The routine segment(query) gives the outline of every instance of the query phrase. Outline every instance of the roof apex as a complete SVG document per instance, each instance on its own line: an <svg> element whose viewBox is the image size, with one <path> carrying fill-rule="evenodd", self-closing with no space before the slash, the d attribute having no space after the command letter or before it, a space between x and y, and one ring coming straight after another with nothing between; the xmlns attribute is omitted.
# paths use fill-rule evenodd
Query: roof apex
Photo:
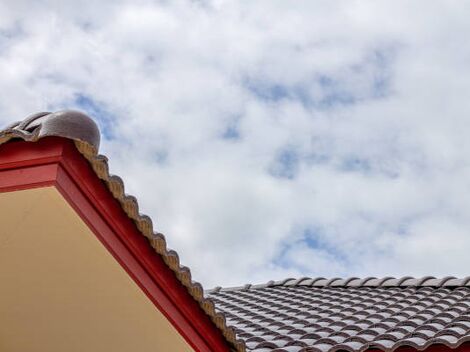
<svg viewBox="0 0 470 352"><path fill-rule="evenodd" d="M87 115L81 112L73 110L64 110L55 112L41 112L33 114L27 117L22 121L12 124L0 132L0 144L6 140L11 138L18 137L28 141L34 141L49 136L53 136L62 137L78 141L86 142L90 146L97 152L100 144L100 132L98 127L94 120Z"/></svg>

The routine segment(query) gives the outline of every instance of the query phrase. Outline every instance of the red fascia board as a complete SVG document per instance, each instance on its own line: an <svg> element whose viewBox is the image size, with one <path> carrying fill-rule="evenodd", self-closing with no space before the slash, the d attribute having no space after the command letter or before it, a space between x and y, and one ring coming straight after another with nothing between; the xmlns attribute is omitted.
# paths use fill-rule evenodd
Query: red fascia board
<svg viewBox="0 0 470 352"><path fill-rule="evenodd" d="M195 350L199 352L228 352L230 348L220 332L172 271L150 245L148 241L124 211L119 203L92 169L89 163L78 151L71 140L55 137L49 137L36 142L12 141L0 146L0 192L5 192L47 186L55 186L97 237L156 306Z"/></svg>

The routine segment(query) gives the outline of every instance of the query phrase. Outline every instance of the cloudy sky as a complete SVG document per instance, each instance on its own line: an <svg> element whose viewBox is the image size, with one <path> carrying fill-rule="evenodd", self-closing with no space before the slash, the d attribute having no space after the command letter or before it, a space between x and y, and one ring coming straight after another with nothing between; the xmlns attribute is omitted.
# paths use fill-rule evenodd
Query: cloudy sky
<svg viewBox="0 0 470 352"><path fill-rule="evenodd" d="M299 276L467 275L470 261L470 1L154 1L17 1L0 0L0 122L4 125L38 111L75 108L86 112L99 122L103 136L101 152L110 158L111 171L124 178L128 192L138 197L142 212L152 216L157 230L165 234L170 246L179 252L182 262L192 268L194 278L208 287L233 285Z"/></svg>

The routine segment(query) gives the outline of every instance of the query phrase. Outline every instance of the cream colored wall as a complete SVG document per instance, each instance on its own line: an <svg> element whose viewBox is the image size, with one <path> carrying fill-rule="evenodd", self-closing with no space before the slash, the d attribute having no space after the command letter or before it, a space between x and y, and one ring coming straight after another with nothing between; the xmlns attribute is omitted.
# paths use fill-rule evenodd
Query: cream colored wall
<svg viewBox="0 0 470 352"><path fill-rule="evenodd" d="M54 187L0 194L0 352L37 352L110 351L114 352L147 351L183 352L192 350L189 346L124 271Z"/></svg>

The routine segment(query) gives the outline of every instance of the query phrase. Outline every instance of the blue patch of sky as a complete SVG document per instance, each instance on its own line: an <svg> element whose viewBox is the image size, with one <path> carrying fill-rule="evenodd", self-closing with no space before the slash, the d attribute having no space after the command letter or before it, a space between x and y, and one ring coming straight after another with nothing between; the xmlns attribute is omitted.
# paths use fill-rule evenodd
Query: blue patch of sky
<svg viewBox="0 0 470 352"><path fill-rule="evenodd" d="M395 178L399 177L399 172L395 169L388 166L384 163L378 163L369 158L358 155L337 156L327 153L315 152L307 154L301 154L295 146L288 145L278 151L271 162L268 167L268 173L272 176L276 178L291 180L295 179L301 171L301 165L308 167L315 167L329 165L339 171L346 173L359 173L365 175L378 175L390 178Z"/></svg>
<svg viewBox="0 0 470 352"><path fill-rule="evenodd" d="M75 98L73 103L78 109L83 111L94 118L98 123L100 130L102 134L106 139L110 140L114 139L114 123L112 114L108 110L104 104L97 101L90 96L82 93L80 93L75 95Z"/></svg>
<svg viewBox="0 0 470 352"><path fill-rule="evenodd" d="M377 98L384 97L390 94L392 77L391 66L392 68L392 62L395 57L395 50L389 49L391 50L376 50L373 55L375 64L378 69L377 73L374 77L374 92Z"/></svg>
<svg viewBox="0 0 470 352"><path fill-rule="evenodd" d="M304 230L303 237L303 241L311 248L321 249L321 250L326 252L336 260L342 262L346 262L348 258L339 248L333 246L327 242L322 234L322 229L311 227L313 228L308 228Z"/></svg>
<svg viewBox="0 0 470 352"><path fill-rule="evenodd" d="M387 163L382 160L378 160L359 156L355 155L349 155L341 158L337 166L338 170L343 172L347 172L360 173L366 175L379 175L387 178L394 179L399 177L400 175L399 171L396 166L392 163Z"/></svg>
<svg viewBox="0 0 470 352"><path fill-rule="evenodd" d="M349 157L345 157L345 158L341 160L340 168L342 171L357 172L366 173L371 172L372 169L370 161L368 159L362 158L355 156L351 156Z"/></svg>
<svg viewBox="0 0 470 352"><path fill-rule="evenodd" d="M279 102L285 100L297 101L309 109L329 109L337 107L351 105L355 103L356 99L353 92L349 91L343 87L341 80L323 75L318 75L308 80L291 86L273 82L254 82L249 80L245 87L254 95L262 101L273 102ZM314 96L311 92L314 85L320 86L322 92L320 96Z"/></svg>
<svg viewBox="0 0 470 352"><path fill-rule="evenodd" d="M330 76L324 75L319 75L316 79L317 84L320 86L323 93L321 97L316 99L313 96L308 103L312 106L315 106L321 109L327 109L336 107L341 106L346 106L355 104L357 100L355 96L355 92L349 91L344 85L340 78L334 78Z"/></svg>
<svg viewBox="0 0 470 352"><path fill-rule="evenodd" d="M288 258L288 254L290 250L291 251L294 246L299 244L300 240L296 239L297 240L288 240L281 244L280 250L279 251L276 256L272 259L272 263L277 266L284 269L292 268L292 264Z"/></svg>
<svg viewBox="0 0 470 352"><path fill-rule="evenodd" d="M317 165L323 165L328 163L331 162L332 156L331 154L318 152L319 151L313 151L313 152L309 154L305 157L303 161L308 165L310 166Z"/></svg>
<svg viewBox="0 0 470 352"><path fill-rule="evenodd" d="M81 29L85 32L87 32L91 31L96 28L96 27L92 21L88 20L80 20L76 21L76 23L80 29Z"/></svg>
<svg viewBox="0 0 470 352"><path fill-rule="evenodd" d="M223 139L232 140L238 140L240 137L239 130L234 126L231 125L227 127L222 136Z"/></svg>
<svg viewBox="0 0 470 352"><path fill-rule="evenodd" d="M8 48L11 44L16 43L19 37L23 36L25 34L24 31L19 22L16 22L9 28L0 29L0 52L2 52Z"/></svg>
<svg viewBox="0 0 470 352"><path fill-rule="evenodd" d="M351 71L360 76L363 75L368 75L368 72L372 71L372 81L370 85L370 90L369 94L371 99L380 99L390 94L392 75L391 67L392 68L393 61L396 55L396 47L389 47L387 48L382 48L374 50L359 64L351 66Z"/></svg>
<svg viewBox="0 0 470 352"><path fill-rule="evenodd" d="M286 86L277 83L265 82L256 82L248 80L245 85L246 88L257 97L261 99L261 100L270 101L276 102L287 98L291 98L292 93L290 89Z"/></svg>
<svg viewBox="0 0 470 352"><path fill-rule="evenodd" d="M391 71L390 69L394 55L394 51L390 49L377 49L368 53L361 62L339 69L337 73L332 74L318 73L308 76L304 79L294 84L284 84L280 82L272 81L268 78L250 77L245 78L242 84L249 92L262 101L271 102L279 102L285 100L298 101L309 109L318 109L323 110L349 106L365 100L384 98L390 91ZM369 77L371 80L364 91L354 91L354 82Z"/></svg>
<svg viewBox="0 0 470 352"><path fill-rule="evenodd" d="M20 27L14 27L16 28L0 29L0 40L10 40L15 38L21 35L22 33Z"/></svg>
<svg viewBox="0 0 470 352"><path fill-rule="evenodd" d="M333 246L324 239L323 230L319 227L312 226L303 230L300 237L293 241L286 241L283 245L277 256L272 260L273 264L285 269L292 268L293 264L289 259L289 252L299 246L305 245L310 248L324 253L333 258L335 262L348 263L349 259L340 249ZM303 268L299 268L297 269L303 270ZM308 275L312 273L304 273Z"/></svg>
<svg viewBox="0 0 470 352"><path fill-rule="evenodd" d="M270 102L276 102L287 99L296 99L293 88L276 82L270 82L272 81L248 77L243 81L242 85L252 94L259 99L263 101Z"/></svg>
<svg viewBox="0 0 470 352"><path fill-rule="evenodd" d="M240 129L239 125L241 117L239 116L234 116L229 122L225 127L225 128L222 134L222 138L226 140L235 141L233 140L238 140L241 138Z"/></svg>
<svg viewBox="0 0 470 352"><path fill-rule="evenodd" d="M277 154L274 160L271 164L268 169L269 172L273 177L291 180L295 178L299 172L300 166L300 157L296 149L292 146L288 146L280 150Z"/></svg>
<svg viewBox="0 0 470 352"><path fill-rule="evenodd" d="M168 160L168 151L164 150L160 150L153 152L152 159L154 161L158 164L163 165L167 164Z"/></svg>

